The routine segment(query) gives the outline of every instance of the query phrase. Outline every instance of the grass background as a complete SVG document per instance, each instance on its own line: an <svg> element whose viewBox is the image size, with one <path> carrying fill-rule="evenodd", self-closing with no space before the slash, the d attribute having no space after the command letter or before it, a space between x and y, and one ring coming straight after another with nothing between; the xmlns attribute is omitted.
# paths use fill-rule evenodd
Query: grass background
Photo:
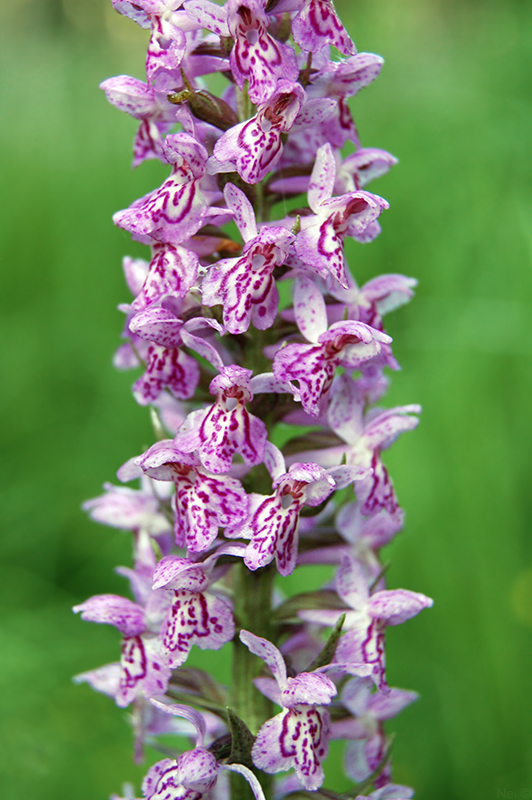
<svg viewBox="0 0 532 800"><path fill-rule="evenodd" d="M423 424L386 455L407 519L406 530L388 550L390 583L433 595L435 608L388 634L389 682L419 691L423 698L388 726L397 733L394 755L395 779L415 786L419 800L477 800L529 796L532 789L532 696L529 677L532 656L531 431L529 416L531 389L532 192L531 5L519 1L359 0L354 4L338 1L338 8L359 49L384 54L387 63L378 81L355 99L353 106L364 145L387 148L400 158L400 165L374 188L392 202L380 238L369 246L354 245L349 252L353 272L360 282L382 272L402 272L421 281L415 301L388 319L403 372L396 375L386 404L422 402ZM127 780L139 782L144 769L130 765L130 730L109 699L70 683L71 675L117 658L116 630L81 623L69 609L95 592L123 592L123 580L113 574L114 565L130 563L129 537L89 522L79 508L124 461L151 441L147 415L129 396L130 374L116 374L109 363L123 322L115 306L128 298L120 267L122 254L139 252L111 222L111 214L160 183L166 169L152 162L131 173L129 148L136 123L107 105L98 82L120 72L142 77L145 35L99 0L5 0L0 6L1 50L1 247L2 435L0 613L1 796L6 800L102 800Z"/></svg>

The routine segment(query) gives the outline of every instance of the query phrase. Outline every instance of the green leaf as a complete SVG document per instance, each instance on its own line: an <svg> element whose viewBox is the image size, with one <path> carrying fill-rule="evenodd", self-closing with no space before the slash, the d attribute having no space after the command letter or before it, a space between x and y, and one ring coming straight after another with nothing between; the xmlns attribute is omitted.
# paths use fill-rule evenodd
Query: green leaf
<svg viewBox="0 0 532 800"><path fill-rule="evenodd" d="M278 621L283 621L291 617L297 616L298 611L304 609L323 609L344 611L349 607L340 599L335 591L331 590L318 590L318 591L302 593L289 598L278 607L275 612L275 616Z"/></svg>
<svg viewBox="0 0 532 800"><path fill-rule="evenodd" d="M182 689L199 695L206 700L224 709L227 704L227 694L226 687L221 684L207 672L199 668L193 667L179 667L173 671L171 685L177 686L178 689Z"/></svg>
<svg viewBox="0 0 532 800"><path fill-rule="evenodd" d="M153 737L146 737L145 744L157 751L163 754L167 757L176 760L181 755L181 751L174 748L167 747L159 742Z"/></svg>
<svg viewBox="0 0 532 800"><path fill-rule="evenodd" d="M227 763L238 763L253 769L253 762L251 756L251 752L255 738L243 720L234 712L232 708L227 707L226 711L232 739L231 750Z"/></svg>
<svg viewBox="0 0 532 800"><path fill-rule="evenodd" d="M338 620L335 626L323 648L305 671L310 672L328 664L330 664L334 656L346 617L345 611Z"/></svg>
<svg viewBox="0 0 532 800"><path fill-rule="evenodd" d="M215 714L225 721L226 717L225 709L218 705L196 695L190 694L185 691L180 691L175 687L171 685L167 688L167 693L171 698L176 700L181 703L190 705L200 710L208 710Z"/></svg>
<svg viewBox="0 0 532 800"><path fill-rule="evenodd" d="M311 791L299 790L292 792L285 796L284 800L345 800L344 795L338 793L327 789L321 788L312 792Z"/></svg>

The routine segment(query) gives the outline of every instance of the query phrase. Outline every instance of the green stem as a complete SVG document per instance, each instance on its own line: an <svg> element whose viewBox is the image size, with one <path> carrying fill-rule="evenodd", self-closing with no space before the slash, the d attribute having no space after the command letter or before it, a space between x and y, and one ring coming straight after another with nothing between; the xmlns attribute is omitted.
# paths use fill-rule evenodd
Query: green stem
<svg viewBox="0 0 532 800"><path fill-rule="evenodd" d="M243 90L236 90L237 108L238 117L240 122L246 121L248 119L253 115L253 105L249 97L248 90L248 84L246 80Z"/></svg>
<svg viewBox="0 0 532 800"><path fill-rule="evenodd" d="M264 182L262 181L255 186L256 197L255 204L255 212L257 223L267 222L269 215L269 209L265 201Z"/></svg>
<svg viewBox="0 0 532 800"><path fill-rule="evenodd" d="M243 629L248 630L256 635L271 640L273 635L271 594L275 570L269 566L252 572L242 563L234 566L234 612L238 630ZM233 661L233 706L236 712L255 735L265 720L272 716L273 704L254 687L253 680L259 673L263 665L262 660L252 654L240 640L237 633L234 640Z"/></svg>
<svg viewBox="0 0 532 800"><path fill-rule="evenodd" d="M252 681L261 671L263 664L262 660L252 654L240 640L238 635L241 629L249 630L256 635L272 640L274 630L272 624L272 590L275 571L271 566L254 571L249 571L243 562L234 566L234 613L237 626L237 633L233 642L233 707L238 716L243 720L254 735L266 720L274 716L273 703L256 689ZM240 775L231 776L231 800L249 800L252 796L248 784L242 780ZM272 777L262 772L257 775L262 785L267 800L272 797L273 783Z"/></svg>

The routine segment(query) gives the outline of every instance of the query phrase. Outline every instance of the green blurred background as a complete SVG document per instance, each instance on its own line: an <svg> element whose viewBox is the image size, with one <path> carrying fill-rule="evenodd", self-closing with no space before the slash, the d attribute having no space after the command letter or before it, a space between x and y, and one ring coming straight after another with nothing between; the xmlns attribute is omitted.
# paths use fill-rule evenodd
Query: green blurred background
<svg viewBox="0 0 532 800"><path fill-rule="evenodd" d="M400 165L374 187L391 201L379 240L350 250L351 266L360 282L382 272L402 272L420 279L416 300L388 319L403 372L395 375L387 404L422 402L423 425L396 444L386 457L408 518L405 531L390 548L390 583L433 595L435 608L387 635L390 683L419 691L423 698L388 727L397 732L394 754L395 780L415 786L419 800L450 800L529 797L532 789L532 571L529 407L531 387L532 196L531 3L419 0L343 1L337 5L359 49L381 53L387 62L379 80L352 103L364 144L388 149L400 158ZM167 170L152 162L132 173L129 154L135 122L108 105L97 84L110 75L126 73L142 78L146 34L113 12L105 0L1 0L1 107L2 379L2 521L0 591L1 797L5 800L103 800L126 780L140 781L143 769L130 764L130 734L124 715L108 698L71 684L71 675L116 659L118 639L115 629L82 623L70 613L71 606L96 593L125 590L112 567L130 562L129 537L89 522L79 509L82 500L96 495L122 462L151 442L147 413L130 398L131 374L117 374L109 364L123 321L115 306L129 297L121 275L121 255L140 253L111 222L111 214L158 184Z"/></svg>

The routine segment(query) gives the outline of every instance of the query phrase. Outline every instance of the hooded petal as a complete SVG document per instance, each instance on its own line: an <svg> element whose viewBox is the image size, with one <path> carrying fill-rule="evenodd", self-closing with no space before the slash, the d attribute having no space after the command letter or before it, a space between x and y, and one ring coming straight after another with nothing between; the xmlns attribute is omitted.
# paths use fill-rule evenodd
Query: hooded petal
<svg viewBox="0 0 532 800"><path fill-rule="evenodd" d="M283 706L290 708L297 704L326 705L330 703L332 699L337 693L336 685L325 675L318 673L311 673L301 672L296 677L287 679L287 686L283 691L281 697Z"/></svg>

